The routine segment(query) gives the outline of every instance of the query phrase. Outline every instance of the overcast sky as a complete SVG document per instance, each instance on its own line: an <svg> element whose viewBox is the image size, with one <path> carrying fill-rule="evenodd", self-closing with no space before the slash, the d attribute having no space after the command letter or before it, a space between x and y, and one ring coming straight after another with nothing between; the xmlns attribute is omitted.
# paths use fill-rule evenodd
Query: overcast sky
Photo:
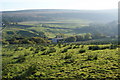
<svg viewBox="0 0 120 80"><path fill-rule="evenodd" d="M118 1L120 0L0 0L0 9L1 11L5 10L3 11L12 10L17 10L32 9L84 9L91 10L106 9L117 9L118 5Z"/></svg>

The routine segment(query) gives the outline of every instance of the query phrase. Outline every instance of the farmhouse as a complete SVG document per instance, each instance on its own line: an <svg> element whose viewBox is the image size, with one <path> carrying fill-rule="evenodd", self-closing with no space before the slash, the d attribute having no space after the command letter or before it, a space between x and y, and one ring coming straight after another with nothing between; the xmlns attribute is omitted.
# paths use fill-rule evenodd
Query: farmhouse
<svg viewBox="0 0 120 80"><path fill-rule="evenodd" d="M63 42L64 40L63 36L59 35L58 35L54 38L52 38L52 42L54 43Z"/></svg>
<svg viewBox="0 0 120 80"><path fill-rule="evenodd" d="M54 43L62 42L63 40L63 38L53 38L52 41Z"/></svg>

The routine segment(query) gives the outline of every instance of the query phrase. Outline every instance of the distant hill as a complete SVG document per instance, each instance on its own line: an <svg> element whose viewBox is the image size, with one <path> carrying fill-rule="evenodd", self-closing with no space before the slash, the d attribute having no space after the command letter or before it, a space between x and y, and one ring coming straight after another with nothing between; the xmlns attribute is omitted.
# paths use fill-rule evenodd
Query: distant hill
<svg viewBox="0 0 120 80"><path fill-rule="evenodd" d="M10 22L15 22L15 25L10 25L4 29L3 33L3 37L8 38L8 39L14 37L14 36L23 37L47 37L52 38L56 36L57 34L62 33L68 36L70 36L74 34L77 35L87 33L98 34L102 34L108 36L115 36L118 34L117 14L117 10L77 10L59 9L36 9L34 10L29 10L11 11L3 11L2 19L7 21ZM17 21L17 25L16 23Z"/></svg>
<svg viewBox="0 0 120 80"><path fill-rule="evenodd" d="M31 21L59 21L63 20L61 21L68 20L81 20L95 22L101 23L110 22L114 20L117 20L117 13L118 11L114 9L115 10L78 10L62 9L37 9L33 10L27 10L11 11L5 11L1 12L3 13L3 19L5 19L18 22Z"/></svg>

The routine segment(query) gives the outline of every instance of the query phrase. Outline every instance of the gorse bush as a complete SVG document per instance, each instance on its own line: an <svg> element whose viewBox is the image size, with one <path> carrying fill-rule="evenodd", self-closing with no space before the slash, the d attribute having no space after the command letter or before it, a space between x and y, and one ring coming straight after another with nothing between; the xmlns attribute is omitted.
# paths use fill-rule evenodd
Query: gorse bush
<svg viewBox="0 0 120 80"><path fill-rule="evenodd" d="M68 46L70 47L67 47L67 49L72 49L72 46Z"/></svg>
<svg viewBox="0 0 120 80"><path fill-rule="evenodd" d="M36 49L34 53L39 53L39 49Z"/></svg>
<svg viewBox="0 0 120 80"><path fill-rule="evenodd" d="M43 53L42 54L42 55L46 55L57 51L56 50L55 48L50 48Z"/></svg>
<svg viewBox="0 0 120 80"><path fill-rule="evenodd" d="M2 56L4 56L9 57L14 55L12 54L2 54Z"/></svg>
<svg viewBox="0 0 120 80"><path fill-rule="evenodd" d="M30 51L33 51L34 49L35 48L30 48Z"/></svg>
<svg viewBox="0 0 120 80"><path fill-rule="evenodd" d="M25 61L25 56L21 55L17 58L16 64L17 63L21 63Z"/></svg>
<svg viewBox="0 0 120 80"><path fill-rule="evenodd" d="M98 46L89 46L88 49L91 50L99 50L102 49Z"/></svg>
<svg viewBox="0 0 120 80"><path fill-rule="evenodd" d="M72 54L68 53L66 53L64 59L68 59L72 58Z"/></svg>
<svg viewBox="0 0 120 80"><path fill-rule="evenodd" d="M108 46L101 46L103 47L95 46L89 46L88 49L91 50L98 50L111 49L115 49L119 46L115 45L112 45Z"/></svg>
<svg viewBox="0 0 120 80"><path fill-rule="evenodd" d="M79 48L79 45L75 45L74 47L73 45L73 49Z"/></svg>
<svg viewBox="0 0 120 80"><path fill-rule="evenodd" d="M97 60L98 58L98 56L96 55L88 55L87 59L86 60L86 61Z"/></svg>
<svg viewBox="0 0 120 80"><path fill-rule="evenodd" d="M78 51L80 52L78 53L83 53L87 51L82 49Z"/></svg>
<svg viewBox="0 0 120 80"><path fill-rule="evenodd" d="M65 60L64 64L65 62L65 64L68 63L73 63L75 60L75 58L74 58L72 53L66 53L60 58Z"/></svg>
<svg viewBox="0 0 120 80"><path fill-rule="evenodd" d="M110 45L109 49L110 48L111 49L115 49L119 46L117 45L112 45L114 44Z"/></svg>
<svg viewBox="0 0 120 80"><path fill-rule="evenodd" d="M58 47L61 48L61 44L59 43L58 42Z"/></svg>
<svg viewBox="0 0 120 80"><path fill-rule="evenodd" d="M84 45L81 45L81 48L84 48Z"/></svg>
<svg viewBox="0 0 120 80"><path fill-rule="evenodd" d="M119 57L118 50L119 47L118 46L115 48L110 49L111 44L107 45L87 45L72 43L68 44L64 43L66 44L60 44L61 46L60 48L57 44L37 45L38 44L32 45L8 45L3 45L2 52L2 67L3 65L2 72L2 76L4 80L10 79L11 80L27 80L31 79L30 80L36 79L34 80L55 79L62 79L69 78L78 80L81 79L99 79L103 78L108 79L112 79L114 80L114 78L119 80L119 71L118 73L119 67L118 61ZM79 48L75 48L73 49L74 46L80 46ZM17 49L19 50L15 51L13 50ZM65 45L65 47L62 46ZM83 48L80 47L83 46Z"/></svg>
<svg viewBox="0 0 120 80"><path fill-rule="evenodd" d="M101 47L101 50L105 49L109 49L109 46L103 46L105 47Z"/></svg>
<svg viewBox="0 0 120 80"><path fill-rule="evenodd" d="M60 52L63 53L64 53L68 51L68 50L69 49L65 48Z"/></svg>
<svg viewBox="0 0 120 80"><path fill-rule="evenodd" d="M43 47L40 48L41 51L45 51L47 49Z"/></svg>

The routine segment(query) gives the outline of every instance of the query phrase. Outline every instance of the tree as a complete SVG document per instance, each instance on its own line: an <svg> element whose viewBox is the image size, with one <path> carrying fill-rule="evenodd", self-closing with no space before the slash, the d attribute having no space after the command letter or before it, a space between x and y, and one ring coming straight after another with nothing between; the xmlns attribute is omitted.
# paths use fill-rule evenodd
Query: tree
<svg viewBox="0 0 120 80"><path fill-rule="evenodd" d="M70 37L69 37L64 40L67 42L75 42L77 38L74 36Z"/></svg>
<svg viewBox="0 0 120 80"><path fill-rule="evenodd" d="M85 40L89 40L92 39L92 34L90 33L86 33L84 36Z"/></svg>
<svg viewBox="0 0 120 80"><path fill-rule="evenodd" d="M76 41L83 41L84 39L84 35L81 34L81 35L76 36Z"/></svg>
<svg viewBox="0 0 120 80"><path fill-rule="evenodd" d="M107 37L103 34L99 33L96 33L92 35L93 40L94 39L104 38Z"/></svg>

